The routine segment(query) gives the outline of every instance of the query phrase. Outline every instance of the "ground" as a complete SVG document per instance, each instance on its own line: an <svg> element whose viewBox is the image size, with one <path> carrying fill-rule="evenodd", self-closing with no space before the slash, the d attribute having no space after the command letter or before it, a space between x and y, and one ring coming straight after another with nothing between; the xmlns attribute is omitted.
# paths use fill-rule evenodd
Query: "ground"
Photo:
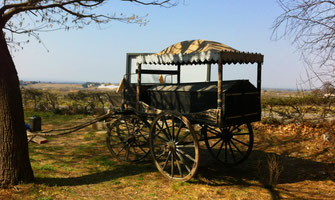
<svg viewBox="0 0 335 200"><path fill-rule="evenodd" d="M299 124L277 125L268 125L260 123L253 123L255 138L254 150L247 161L236 167L230 168L219 165L210 156L205 148L201 149L200 167L196 177L189 182L175 182L167 180L157 171L149 157L141 163L135 164L122 163L113 158L105 144L105 131L95 130L89 127L71 134L54 137L48 137L49 143L42 144L29 143L30 157L36 179L34 183L18 185L9 189L0 189L0 199L36 199L40 200L59 199L335 199L335 166L334 147L331 140L322 136L325 134L323 129ZM80 115L71 116L53 115L42 115L43 123L43 129L71 126L92 119L92 117ZM269 169L273 169L272 173L280 172L278 180L274 178L270 181ZM26 118L34 113L26 113ZM277 161L271 165L271 159Z"/></svg>

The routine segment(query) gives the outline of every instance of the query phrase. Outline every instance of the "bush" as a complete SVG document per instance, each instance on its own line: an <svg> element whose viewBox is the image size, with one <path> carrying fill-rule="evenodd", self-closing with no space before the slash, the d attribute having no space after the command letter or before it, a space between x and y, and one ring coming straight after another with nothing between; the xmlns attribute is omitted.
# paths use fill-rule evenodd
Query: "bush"
<svg viewBox="0 0 335 200"><path fill-rule="evenodd" d="M266 123L278 123L278 121L283 121L303 123L308 122L318 123L326 119L328 115L333 115L335 112L333 105L335 102L335 98L324 98L319 95L310 95L306 96L291 97L271 98L262 98L262 108L268 115L266 120L263 121ZM277 119L271 119L275 117Z"/></svg>
<svg viewBox="0 0 335 200"><path fill-rule="evenodd" d="M100 114L105 113L107 108L116 107L120 106L121 102L121 96L113 91L81 91L65 93L61 93L56 91L46 91L26 88L22 90L23 103L25 110L42 111L48 111L59 114Z"/></svg>

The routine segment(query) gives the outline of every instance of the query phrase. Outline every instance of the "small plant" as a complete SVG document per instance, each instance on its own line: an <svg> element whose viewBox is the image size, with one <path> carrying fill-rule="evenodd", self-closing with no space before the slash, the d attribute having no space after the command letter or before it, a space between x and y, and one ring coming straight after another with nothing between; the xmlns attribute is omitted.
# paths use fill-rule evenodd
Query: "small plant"
<svg viewBox="0 0 335 200"><path fill-rule="evenodd" d="M274 154L269 154L271 155L267 155L266 162L266 164L263 164L261 160L258 160L257 165L258 172L260 181L265 187L266 188L271 189L275 187L275 186L278 182L279 177L283 169L283 167L281 164L279 156L278 156ZM264 169L265 167L265 171Z"/></svg>
<svg viewBox="0 0 335 200"><path fill-rule="evenodd" d="M281 171L282 173L283 167L282 165L281 165L279 156L278 156L274 154L271 154L267 156L267 166L268 168L269 178L268 182L266 186L268 188L272 188L277 184Z"/></svg>

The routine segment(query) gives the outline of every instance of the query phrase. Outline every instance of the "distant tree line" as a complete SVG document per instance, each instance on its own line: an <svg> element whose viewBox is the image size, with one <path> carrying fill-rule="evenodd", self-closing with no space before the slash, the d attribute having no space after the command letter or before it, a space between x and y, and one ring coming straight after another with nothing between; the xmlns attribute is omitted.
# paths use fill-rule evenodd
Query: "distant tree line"
<svg viewBox="0 0 335 200"><path fill-rule="evenodd" d="M70 92L66 93L57 91L50 91L27 88L22 89L23 104L25 110L42 111L49 111L54 113L63 114L100 114L106 112L107 109L114 107L119 107L121 104L121 95L116 93L113 91L84 91Z"/></svg>

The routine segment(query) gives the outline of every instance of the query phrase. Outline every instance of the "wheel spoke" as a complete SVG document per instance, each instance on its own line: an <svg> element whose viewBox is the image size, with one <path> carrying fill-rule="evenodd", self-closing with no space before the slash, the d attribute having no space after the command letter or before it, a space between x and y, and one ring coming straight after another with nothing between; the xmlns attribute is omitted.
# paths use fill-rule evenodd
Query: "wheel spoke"
<svg viewBox="0 0 335 200"><path fill-rule="evenodd" d="M161 131L165 136L167 139L168 140L170 140L170 138L166 132L165 129L162 128L158 122L157 124Z"/></svg>
<svg viewBox="0 0 335 200"><path fill-rule="evenodd" d="M124 144L124 142L118 142L120 143L112 144L112 146L116 147L117 145Z"/></svg>
<svg viewBox="0 0 335 200"><path fill-rule="evenodd" d="M218 140L215 144L210 147L211 149L215 146L221 141L224 139L220 138L220 140Z"/></svg>
<svg viewBox="0 0 335 200"><path fill-rule="evenodd" d="M164 170L168 162L171 155L171 152L169 152L167 157L162 168Z"/></svg>
<svg viewBox="0 0 335 200"><path fill-rule="evenodd" d="M134 146L132 146L132 148L134 152L133 153L135 156L136 159L138 156L139 155L135 152L137 152ZM131 151L130 150L130 152L131 152Z"/></svg>
<svg viewBox="0 0 335 200"><path fill-rule="evenodd" d="M126 119L125 121L126 127L128 131L128 135L130 135L130 130Z"/></svg>
<svg viewBox="0 0 335 200"><path fill-rule="evenodd" d="M126 152L126 161L129 161L129 153L130 149L129 145L127 145Z"/></svg>
<svg viewBox="0 0 335 200"><path fill-rule="evenodd" d="M235 138L232 138L232 140L234 140L246 146L250 146L249 145Z"/></svg>
<svg viewBox="0 0 335 200"><path fill-rule="evenodd" d="M172 139L174 142L175 138L175 129L174 131L175 120L174 119L176 118L172 117Z"/></svg>
<svg viewBox="0 0 335 200"><path fill-rule="evenodd" d="M244 156L244 155L241 151L235 144L233 141L230 141L233 145L238 151L242 156L243 158Z"/></svg>
<svg viewBox="0 0 335 200"><path fill-rule="evenodd" d="M174 175L174 153L171 153L171 177L175 176Z"/></svg>
<svg viewBox="0 0 335 200"><path fill-rule="evenodd" d="M114 137L119 139L120 137L119 136L110 134L109 137Z"/></svg>
<svg viewBox="0 0 335 200"><path fill-rule="evenodd" d="M116 155L117 156L124 150L127 145L126 143Z"/></svg>
<svg viewBox="0 0 335 200"><path fill-rule="evenodd" d="M184 148L191 147L192 148L196 146L193 144L184 144L186 145L182 144L184 145L178 145L175 147L179 148L183 147ZM192 143L193 143L193 142L192 141Z"/></svg>
<svg viewBox="0 0 335 200"><path fill-rule="evenodd" d="M219 149L217 154L216 157L217 158L218 158L221 151L223 147L224 141L222 141L222 142Z"/></svg>
<svg viewBox="0 0 335 200"><path fill-rule="evenodd" d="M190 156L190 155L179 149L176 150L186 157L194 162L195 162L195 159Z"/></svg>
<svg viewBox="0 0 335 200"><path fill-rule="evenodd" d="M176 162L179 173L182 178L183 176L183 175L181 167L177 158L176 157Z"/></svg>
<svg viewBox="0 0 335 200"><path fill-rule="evenodd" d="M227 163L228 158L226 157L228 156L227 153L227 143L225 141L225 162Z"/></svg>
<svg viewBox="0 0 335 200"><path fill-rule="evenodd" d="M229 141L226 143L228 143L231 154L233 158L234 162L236 162L236 159L231 146Z"/></svg>
<svg viewBox="0 0 335 200"><path fill-rule="evenodd" d="M235 125L237 126L231 127L232 128L228 131L232 133L234 132L234 131L239 129L240 125Z"/></svg>
<svg viewBox="0 0 335 200"><path fill-rule="evenodd" d="M183 122L182 124L181 122L178 128L178 130L175 137L175 141L178 141L178 138L180 133L183 126Z"/></svg>
<svg viewBox="0 0 335 200"><path fill-rule="evenodd" d="M139 149L145 153L147 153L141 146L140 144L139 144L135 141L136 144Z"/></svg>
<svg viewBox="0 0 335 200"><path fill-rule="evenodd" d="M167 151L163 151L160 155L159 154L157 158L156 156L156 160L158 160L167 153L165 152Z"/></svg>
<svg viewBox="0 0 335 200"><path fill-rule="evenodd" d="M208 141L210 139L215 139L222 138L218 136L214 136L212 137L207 137Z"/></svg>
<svg viewBox="0 0 335 200"><path fill-rule="evenodd" d="M162 137L158 135L156 136L161 140L165 142L169 142L167 140Z"/></svg>
<svg viewBox="0 0 335 200"><path fill-rule="evenodd" d="M186 162L188 161L185 161L181 155L177 152L176 153L176 154L178 157L183 163L185 167L189 173L191 172L190 168L187 164Z"/></svg>
<svg viewBox="0 0 335 200"><path fill-rule="evenodd" d="M218 135L222 133L216 130L211 127L208 126L209 131L208 129L208 131L216 135ZM215 132L212 132L213 131Z"/></svg>
<svg viewBox="0 0 335 200"><path fill-rule="evenodd" d="M169 131L167 131L169 136L171 136L171 132L168 125L165 117L163 117L164 123L166 127L166 129ZM170 137L170 139L171 139L171 138Z"/></svg>
<svg viewBox="0 0 335 200"><path fill-rule="evenodd" d="M184 140L185 139L187 139L185 138L191 134L191 132L188 132L182 137L183 138L178 141L176 141L176 145L177 144Z"/></svg>
<svg viewBox="0 0 335 200"><path fill-rule="evenodd" d="M142 136L147 142L149 141L147 137L145 137L141 130L142 130L145 125L143 125L142 128L138 129L136 133L139 133L141 137Z"/></svg>

